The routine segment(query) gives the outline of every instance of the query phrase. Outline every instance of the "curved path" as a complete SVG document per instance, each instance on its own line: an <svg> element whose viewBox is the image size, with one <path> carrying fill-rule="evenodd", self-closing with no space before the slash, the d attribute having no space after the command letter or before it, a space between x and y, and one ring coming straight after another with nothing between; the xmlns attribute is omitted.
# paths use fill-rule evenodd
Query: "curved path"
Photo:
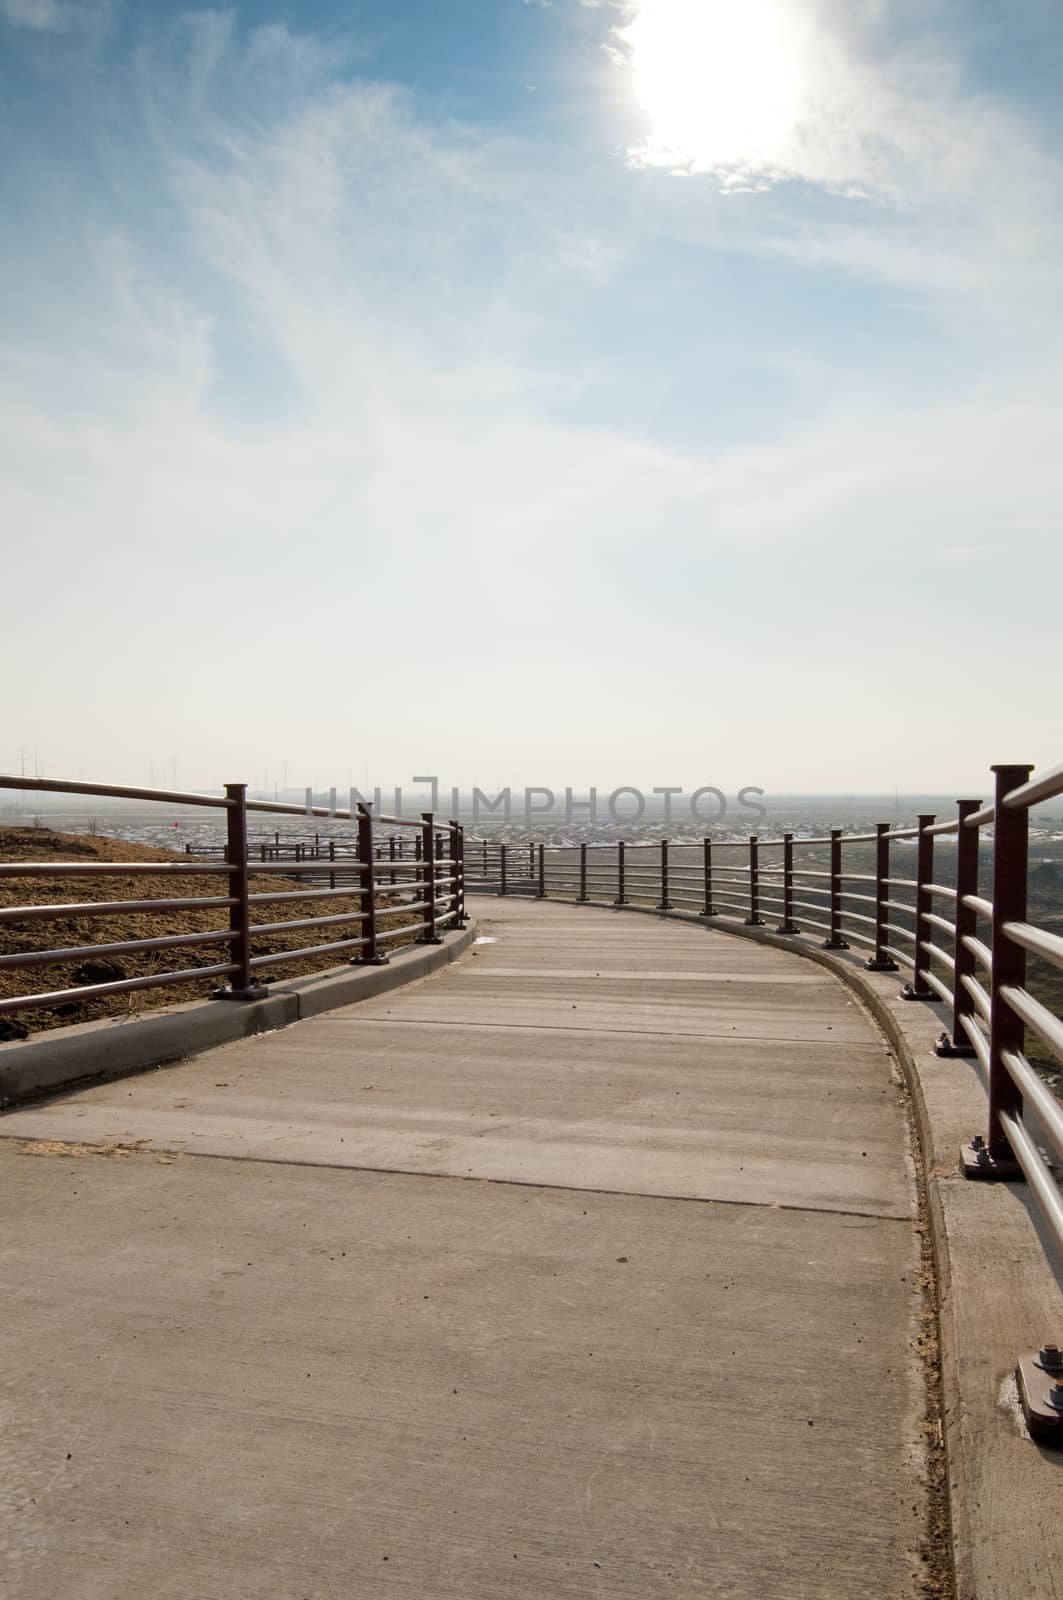
<svg viewBox="0 0 1063 1600"><path fill-rule="evenodd" d="M0 1182L8 1204L0 1266L8 1447L0 1515L0 1560L26 1600L361 1598L654 1600L658 1597L914 1597L923 1593L922 1375L912 1356L919 1312L913 1187L898 1077L880 1035L837 978L793 956L675 922L551 902L477 900L482 941L460 962L409 988L157 1071L11 1114L0 1122Z"/></svg>

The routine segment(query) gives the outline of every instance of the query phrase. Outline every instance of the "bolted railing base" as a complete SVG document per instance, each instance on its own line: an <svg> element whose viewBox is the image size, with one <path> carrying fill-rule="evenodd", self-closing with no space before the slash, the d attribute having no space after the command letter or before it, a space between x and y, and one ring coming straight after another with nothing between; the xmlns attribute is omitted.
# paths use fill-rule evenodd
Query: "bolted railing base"
<svg viewBox="0 0 1063 1600"><path fill-rule="evenodd" d="M222 987L213 991L211 998L226 1001L256 1001L268 997L268 987L263 984L256 983L243 988Z"/></svg>
<svg viewBox="0 0 1063 1600"><path fill-rule="evenodd" d="M909 983L905 983L900 990L900 998L907 1001L939 1001L940 997L931 989L919 990Z"/></svg>
<svg viewBox="0 0 1063 1600"><path fill-rule="evenodd" d="M720 912L714 907L710 909L701 911L698 915L703 918L711 918L719 916Z"/></svg>
<svg viewBox="0 0 1063 1600"><path fill-rule="evenodd" d="M832 938L825 939L822 943L822 947L828 949L849 950L850 946L848 942L842 938Z"/></svg>
<svg viewBox="0 0 1063 1600"><path fill-rule="evenodd" d="M1007 1158L996 1158L991 1155L982 1135L977 1135L960 1148L960 1168L965 1177L974 1180L1023 1181L1023 1173L1017 1161Z"/></svg>
<svg viewBox="0 0 1063 1600"><path fill-rule="evenodd" d="M438 935L431 935L417 938L414 943L425 945L440 945L444 943L444 939Z"/></svg>
<svg viewBox="0 0 1063 1600"><path fill-rule="evenodd" d="M934 1047L934 1054L940 1057L957 1058L972 1058L976 1057L976 1051L968 1044L955 1042L947 1032L942 1032L936 1041Z"/></svg>
<svg viewBox="0 0 1063 1600"><path fill-rule="evenodd" d="M1039 1442L1057 1446L1063 1445L1063 1362L1059 1348L1048 1343L1038 1351L1024 1354L1016 1365L1015 1373L1020 1402L1031 1437Z"/></svg>
<svg viewBox="0 0 1063 1600"><path fill-rule="evenodd" d="M899 970L897 963L889 958L878 959L869 957L864 964L865 970L876 972L895 972Z"/></svg>
<svg viewBox="0 0 1063 1600"><path fill-rule="evenodd" d="M798 925L791 921L784 921L777 926L775 931L780 934L795 934L800 932Z"/></svg>
<svg viewBox="0 0 1063 1600"><path fill-rule="evenodd" d="M662 911L673 909L673 904L667 900L663 900L657 904L655 909Z"/></svg>
<svg viewBox="0 0 1063 1600"><path fill-rule="evenodd" d="M766 926L765 919L758 915L745 918L743 925L748 926Z"/></svg>
<svg viewBox="0 0 1063 1600"><path fill-rule="evenodd" d="M390 957L385 955L378 955L368 957L355 957L350 960L349 964L353 966L369 965L376 966L382 966L390 963Z"/></svg>

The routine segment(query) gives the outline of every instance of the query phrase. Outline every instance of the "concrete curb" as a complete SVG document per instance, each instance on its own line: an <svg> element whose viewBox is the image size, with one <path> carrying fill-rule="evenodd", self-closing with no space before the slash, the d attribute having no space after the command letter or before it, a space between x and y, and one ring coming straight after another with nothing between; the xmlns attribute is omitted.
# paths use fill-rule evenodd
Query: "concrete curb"
<svg viewBox="0 0 1063 1600"><path fill-rule="evenodd" d="M460 957L472 943L478 929L474 920L464 930L445 933L442 944L431 946L413 944L395 952L386 965L361 968L346 966L275 986L265 1000L244 1003L197 1000L117 1021L106 1019L55 1029L36 1038L0 1044L0 1110L34 1099L171 1063L236 1040L276 1029L335 1008L357 1003L426 976Z"/></svg>
<svg viewBox="0 0 1063 1600"><path fill-rule="evenodd" d="M785 951L824 967L844 982L870 1013L892 1049L910 1092L925 1181L930 1242L937 1280L945 1449L957 1600L1032 1600L1057 1595L1063 1540L1057 1511L1062 1456L1029 1441L1010 1387L1016 1357L1050 1339L1063 1344L1063 1269L1023 1184L971 1183L958 1172L959 1145L987 1126L987 1099L973 1061L935 1056L934 1044L948 1013L942 1002L906 1002L900 998L900 975L867 972L861 953L824 950L815 935L779 935L769 928L751 928L722 916L706 918L692 912L628 905L615 910L679 921ZM549 900L579 909L580 902L549 896ZM594 910L615 908L591 901Z"/></svg>

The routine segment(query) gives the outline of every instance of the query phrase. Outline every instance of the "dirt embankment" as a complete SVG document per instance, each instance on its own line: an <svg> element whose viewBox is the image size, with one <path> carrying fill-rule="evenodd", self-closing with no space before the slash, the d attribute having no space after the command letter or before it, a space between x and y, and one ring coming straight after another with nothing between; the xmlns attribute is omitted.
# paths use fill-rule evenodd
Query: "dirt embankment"
<svg viewBox="0 0 1063 1600"><path fill-rule="evenodd" d="M108 944L167 935L226 930L228 910L210 907L116 914L103 918L66 915L52 920L21 919L0 921L0 954ZM223 871L217 875L44 877L0 878L0 909L32 905L67 905L136 900L211 899L228 893ZM95 955L56 965L0 969L0 999L213 965L227 960L227 944L218 942L166 950ZM71 998L55 1006L0 1015L0 1040L20 1038L50 1028L109 1016L126 1015L209 995L223 980L213 977L93 999ZM42 828L0 828L0 862L187 862L190 858L154 847L90 835L69 835ZM321 927L261 935L253 941L253 955L266 955L357 936L358 896L354 894L251 906L252 925L263 925L315 916L350 914L350 920ZM333 968L345 961L345 953L335 951L271 965L259 974L262 982L276 982ZM305 885L275 872L253 875L252 893L287 892ZM380 931L414 922L418 916L400 906L377 913ZM412 934L387 941L389 951L411 941Z"/></svg>

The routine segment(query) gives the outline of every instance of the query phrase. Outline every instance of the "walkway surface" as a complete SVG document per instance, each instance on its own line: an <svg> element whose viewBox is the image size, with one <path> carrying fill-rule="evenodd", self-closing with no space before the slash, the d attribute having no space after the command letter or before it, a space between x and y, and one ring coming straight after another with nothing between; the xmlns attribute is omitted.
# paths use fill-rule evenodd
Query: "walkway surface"
<svg viewBox="0 0 1063 1600"><path fill-rule="evenodd" d="M0 1560L8 1596L37 1600L327 1600L396 1595L427 1600L652 1600L667 1597L916 1597L920 1589L922 1377L912 1357L918 1307L912 1184L900 1092L886 1045L840 981L795 957L677 922L549 902L473 900L484 938L461 961L408 988L136 1078L111 1083L0 1119L0 1276L5 1445L0 1481Z"/></svg>

